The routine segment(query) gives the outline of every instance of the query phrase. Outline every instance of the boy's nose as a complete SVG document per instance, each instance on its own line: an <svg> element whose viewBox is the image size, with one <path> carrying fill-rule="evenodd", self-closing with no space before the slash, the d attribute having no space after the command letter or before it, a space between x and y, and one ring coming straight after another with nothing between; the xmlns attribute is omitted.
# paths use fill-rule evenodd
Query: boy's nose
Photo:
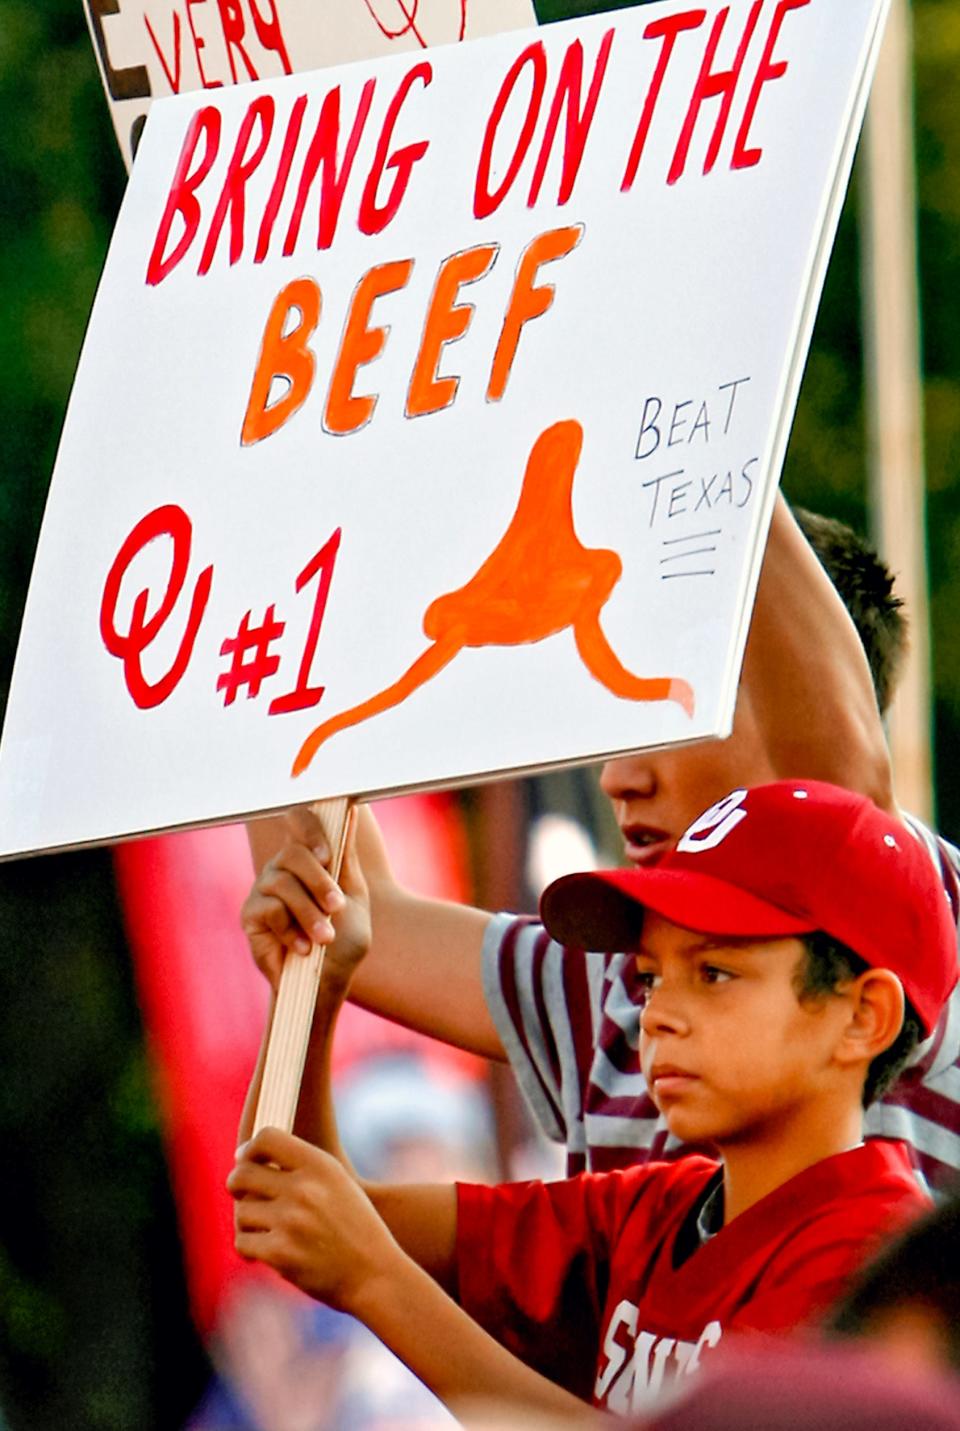
<svg viewBox="0 0 960 1431"><path fill-rule="evenodd" d="M667 1033L682 1036L689 1032L689 1023L682 1007L682 1000L675 992L661 986L647 993L640 1015L641 1032L649 1038Z"/></svg>
<svg viewBox="0 0 960 1431"><path fill-rule="evenodd" d="M603 765L600 777L600 786L611 801L625 801L651 798L656 792L657 784L655 764L651 759L635 756L629 756L608 761Z"/></svg>

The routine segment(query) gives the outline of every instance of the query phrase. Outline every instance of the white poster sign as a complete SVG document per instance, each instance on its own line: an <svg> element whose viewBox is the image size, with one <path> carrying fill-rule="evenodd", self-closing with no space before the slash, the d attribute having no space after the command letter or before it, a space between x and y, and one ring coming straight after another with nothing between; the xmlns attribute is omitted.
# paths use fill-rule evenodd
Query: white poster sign
<svg viewBox="0 0 960 1431"><path fill-rule="evenodd" d="M466 40L536 24L532 0L82 0L120 148L128 170L151 102L161 97L287 75L395 52Z"/></svg>
<svg viewBox="0 0 960 1431"><path fill-rule="evenodd" d="M742 0L690 9L672 2L289 79L158 102L151 112L103 276L72 396L40 540L0 754L0 853L50 848L229 818L309 799L410 790L728 732L748 616L807 341L879 39L881 0Z"/></svg>

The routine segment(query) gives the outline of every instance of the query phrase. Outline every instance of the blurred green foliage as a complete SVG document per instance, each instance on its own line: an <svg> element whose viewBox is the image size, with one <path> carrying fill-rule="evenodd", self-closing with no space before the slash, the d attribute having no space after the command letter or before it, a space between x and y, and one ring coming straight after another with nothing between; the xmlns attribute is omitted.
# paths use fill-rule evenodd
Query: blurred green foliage
<svg viewBox="0 0 960 1431"><path fill-rule="evenodd" d="M187 1317L173 1214L107 853L93 852L8 866L0 870L0 1122L0 1400L15 1431L142 1431L180 1425L205 1372ZM84 328L125 182L79 0L0 0L0 705L5 696L45 494ZM960 774L954 774L960 733L960 558L960 330L953 297L960 289L960 9L955 0L915 0L919 228L921 258L940 826L948 833L960 831ZM783 484L791 498L865 528L865 474L855 186L843 217L800 402ZM538 0L542 20L618 6L589 0Z"/></svg>

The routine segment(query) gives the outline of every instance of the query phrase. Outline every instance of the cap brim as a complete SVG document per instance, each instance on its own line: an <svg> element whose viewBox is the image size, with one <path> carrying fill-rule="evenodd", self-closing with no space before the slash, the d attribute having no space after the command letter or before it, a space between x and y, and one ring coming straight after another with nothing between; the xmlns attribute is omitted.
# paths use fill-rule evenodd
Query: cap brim
<svg viewBox="0 0 960 1431"><path fill-rule="evenodd" d="M627 869L573 874L559 879L547 888L540 901L541 918L550 935L564 945L598 951L628 951L639 946L644 911L649 909L678 925L698 932L741 937L782 937L812 932L818 926L809 920L792 915L736 886L716 878L685 869Z"/></svg>

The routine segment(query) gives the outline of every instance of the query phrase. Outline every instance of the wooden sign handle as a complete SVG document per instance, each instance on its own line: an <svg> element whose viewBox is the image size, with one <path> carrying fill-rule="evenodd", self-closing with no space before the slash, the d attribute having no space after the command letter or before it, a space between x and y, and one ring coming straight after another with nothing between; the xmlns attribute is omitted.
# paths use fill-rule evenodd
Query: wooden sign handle
<svg viewBox="0 0 960 1431"><path fill-rule="evenodd" d="M324 954L323 946L314 944L308 956L288 955L283 963L265 1061L253 1132L270 1125L291 1133L294 1124ZM345 797L316 803L312 810L320 821L333 853L331 875L339 878L351 806L350 800Z"/></svg>

